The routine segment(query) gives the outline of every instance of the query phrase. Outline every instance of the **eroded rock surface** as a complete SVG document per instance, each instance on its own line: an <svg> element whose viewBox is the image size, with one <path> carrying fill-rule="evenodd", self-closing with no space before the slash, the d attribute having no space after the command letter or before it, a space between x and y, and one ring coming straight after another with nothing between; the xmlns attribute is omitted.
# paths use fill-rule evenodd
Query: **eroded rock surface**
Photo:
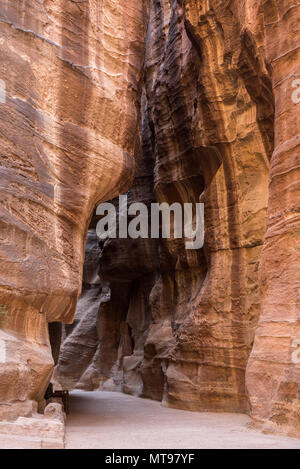
<svg viewBox="0 0 300 469"><path fill-rule="evenodd" d="M127 190L135 172L134 156L139 154L139 91L143 86L142 111L143 156L135 182L128 195L129 202L205 202L205 241L203 250L186 250L184 240L108 240L102 244L96 239L94 223L90 224L83 287L74 324L66 326L55 378L66 388L113 389L162 401L166 405L190 410L247 412L264 428L300 436L300 332L299 141L300 77L299 36L300 6L291 0L151 0L143 81L141 75L146 8L143 2L114 3L56 1L7 3L0 8L4 42L0 70L10 77L6 105L1 105L1 132L3 185L3 257L1 305L4 343L10 343L15 366L7 365L7 375L0 375L0 396L4 404L16 398L10 382L29 380L33 390L29 396L20 383L18 401L25 402L27 415L51 373L52 365L47 337L45 312L48 320L71 322L79 289L84 239L95 204ZM15 371L21 356L32 361ZM7 70L8 61L15 61L14 69ZM34 368L34 380L29 379Z"/></svg>
<svg viewBox="0 0 300 469"><path fill-rule="evenodd" d="M1 319L0 343L1 355L0 384L0 418L14 418L19 415L30 415L33 401L41 402L51 376L53 365L48 336L47 323L53 321L72 322L81 285L86 233L96 203L115 196L129 187L133 178L140 147L140 112L141 72L144 56L147 21L147 2L109 0L105 2L93 1L77 2L68 0L20 1L8 0L0 4L0 73L6 88L6 102L0 104L1 192Z"/></svg>
<svg viewBox="0 0 300 469"><path fill-rule="evenodd" d="M89 390L101 388L126 391L136 395L143 395L143 384L140 369L144 359L144 350L151 318L149 297L154 284L158 269L158 241L149 239L109 239L101 242L97 238L95 229L98 216L94 216L88 234L84 267L83 291L78 303L74 324L64 327L66 337L63 338L60 356L54 379L56 385L66 389L83 388ZM143 202L149 207L154 200L153 185L153 154L145 151L134 185L128 194L128 203ZM156 395L161 398L161 389L157 388ZM147 384L155 389L156 383ZM146 119L143 123L144 130L147 123ZM112 201L118 206L118 200Z"/></svg>
<svg viewBox="0 0 300 469"><path fill-rule="evenodd" d="M293 435L300 436L300 272L300 135L300 102L299 95L300 57L299 38L300 16L300 5L287 0L283 2L267 2L259 8L264 15L264 49L265 59L271 66L273 91L275 99L275 149L272 155L270 173L270 193L268 209L268 228L262 253L260 267L260 282L262 293L262 305L259 324L256 332L254 345L247 371L247 384L253 417L267 429L276 430L281 429ZM255 28L258 36L260 23Z"/></svg>
<svg viewBox="0 0 300 469"><path fill-rule="evenodd" d="M139 266L136 250L120 241L110 241L103 247L100 263L103 280L111 286L109 301L98 310L98 348L90 365L76 386L86 389L115 389L163 401L167 405L187 409L250 412L256 422L269 423L265 428L299 434L299 310L299 103L296 80L299 75L299 50L296 37L300 20L299 6L290 1L230 1L208 0L151 1L144 79L143 120L143 165L153 161L153 190L157 202L205 202L205 247L199 251L187 251L182 240L159 241L157 261L145 285L144 268L149 265L149 245L141 240L133 242L144 262ZM142 199L140 191L134 200Z"/></svg>

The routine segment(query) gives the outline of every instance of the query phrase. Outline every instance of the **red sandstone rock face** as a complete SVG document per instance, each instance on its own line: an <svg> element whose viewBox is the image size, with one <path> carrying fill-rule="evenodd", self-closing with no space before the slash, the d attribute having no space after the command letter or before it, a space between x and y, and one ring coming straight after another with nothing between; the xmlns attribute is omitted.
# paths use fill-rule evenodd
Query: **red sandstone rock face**
<svg viewBox="0 0 300 469"><path fill-rule="evenodd" d="M261 258L260 271L260 280L262 292L262 306L259 324L256 333L254 346L247 369L247 384L253 416L259 423L266 423L265 428L273 430L283 429L291 434L300 435L300 362L299 358L300 318L300 238L299 234L300 220L299 216L300 200L300 148L299 144L300 112L299 85L296 80L300 73L300 51L298 42L300 21L300 5L288 0L283 2L267 2L259 7L264 16L264 50L265 58L272 68L272 83L275 100L275 149L272 156L270 174L270 193L268 209L268 226ZM298 93L294 88L298 84Z"/></svg>
<svg viewBox="0 0 300 469"><path fill-rule="evenodd" d="M299 292L299 155L300 63L298 42L300 7L291 0L206 0L151 0L144 72L142 111L143 159L128 201L205 202L205 247L198 251L186 251L183 241L109 240L100 246L91 230L97 260L86 257L86 272L98 273L98 259L101 284L88 278L78 304L75 324L67 327L55 378L66 388L114 389L163 401L166 405L193 410L250 412L256 422L272 430L282 430L299 436L300 427L299 390L300 383L299 346L300 339ZM104 16L95 6L70 3L62 9L62 1L44 2L44 8L31 1L32 10L13 7L13 1L1 8L3 35L16 47L4 49L0 71L13 59L22 72L22 76L15 71L11 81L15 84L5 108L0 107L7 117L2 133L4 175L13 174L10 186L5 186L4 229L3 305L10 308L14 326L5 325L6 331L17 330L20 355L26 346L20 331L31 331L38 346L33 354L37 376L50 376L51 368L43 316L37 314L42 308L51 320L69 320L72 316L80 279L83 240L95 202L106 200L125 190L133 173L132 155L139 153L136 128L140 65L142 60L143 10L133 13L135 3L109 2ZM8 403L15 375L9 374L0 390L2 401ZM45 69L37 66L43 58L54 80L50 90ZM18 122L19 133L9 122ZM20 388L26 374L20 376Z"/></svg>
<svg viewBox="0 0 300 469"><path fill-rule="evenodd" d="M130 184L135 171L135 161L139 153L139 108L141 69L144 57L144 41L147 22L147 2L121 2L114 0L104 2L72 2L68 0L22 1L3 1L0 8L0 74L6 85L6 103L0 105L1 191L1 292L2 329L0 337L3 363L0 373L0 414L13 410L9 403L14 402L18 415L22 406L27 415L26 399L41 400L51 375L53 363L50 352L46 321L72 322L80 289L85 239L89 222L96 202L115 196Z"/></svg>
<svg viewBox="0 0 300 469"><path fill-rule="evenodd" d="M143 361L145 344L151 319L149 296L154 284L158 265L157 240L110 239L104 242L97 241L95 234L96 217L94 217L89 230L84 267L83 291L78 303L74 325L65 327L66 336L63 340L58 364L55 374L55 384L67 389L79 388L90 390L101 388L125 391L135 395L142 395L144 391L140 368ZM128 202L142 202L148 205L154 201L153 186L153 157L144 144L144 155L134 184L128 195ZM149 128L146 117L143 121L144 132ZM161 398L160 388L156 395ZM148 387L152 384L147 382Z"/></svg>
<svg viewBox="0 0 300 469"><path fill-rule="evenodd" d="M299 190L298 134L299 114L296 84L299 64L296 34L300 16L298 7L290 1L245 2L212 0L205 2L195 0L151 2L145 69L145 91L143 136L144 162L154 159L154 188L156 200L160 202L204 202L206 226L204 250L198 252L186 251L183 244L177 241L159 242L159 262L150 278L151 292L143 285L143 270L148 261L145 255L142 266L136 265L136 257L116 241L113 253L108 245L103 249L104 279L112 284L128 278L120 305L119 288L111 288L111 300L105 305L107 320L98 323L99 348L87 373L82 376L78 386L91 389L106 386L164 401L166 405L196 410L249 411L257 422L270 421L277 430L281 427L297 435L299 431L299 370L297 342L299 338L299 238L298 234ZM141 318L138 313L149 306L147 331L138 327ZM111 334L116 338L108 341L101 358L101 343ZM132 350L121 345L128 342L128 329L131 336ZM267 190L271 173L270 197ZM147 245L138 245L144 251Z"/></svg>
<svg viewBox="0 0 300 469"><path fill-rule="evenodd" d="M153 328L149 333L148 344L165 371L165 389L164 400L168 405L197 410L245 411L247 407L245 383L245 371L259 314L258 263L266 222L268 160L270 156L272 136L260 129L272 119L273 105L271 87L266 68L255 49L248 51L230 4L226 8L218 2L214 5L199 7L199 2L186 3L186 12L181 2L173 2L170 8L165 2L153 9L150 17L153 42L148 50L146 66L146 88L156 141L156 160L155 187L158 200L172 202L203 201L206 207L206 234L203 252L186 251L174 242L163 245L161 251L162 272L152 294ZM260 115L259 105L248 84L247 78L263 89L261 99L265 99L264 116ZM170 357L163 346L166 341L158 332L163 324L168 341L173 345ZM253 70L251 60L256 63L257 70ZM253 74L250 78L247 69Z"/></svg>

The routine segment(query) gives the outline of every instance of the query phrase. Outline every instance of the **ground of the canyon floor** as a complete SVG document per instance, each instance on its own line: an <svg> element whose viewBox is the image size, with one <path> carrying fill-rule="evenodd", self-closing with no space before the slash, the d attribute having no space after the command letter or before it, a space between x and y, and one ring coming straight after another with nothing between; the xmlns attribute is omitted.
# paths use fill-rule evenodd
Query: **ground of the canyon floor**
<svg viewBox="0 0 300 469"><path fill-rule="evenodd" d="M274 435L266 435L248 428L250 420L246 415L219 413L204 413L190 412L163 407L160 403L154 401L132 397L124 394L107 392L94 392L90 393L79 391L71 392L70 401L71 412L67 419L66 438L66 448L89 449L227 449L231 448L240 449L300 449L300 440Z"/></svg>

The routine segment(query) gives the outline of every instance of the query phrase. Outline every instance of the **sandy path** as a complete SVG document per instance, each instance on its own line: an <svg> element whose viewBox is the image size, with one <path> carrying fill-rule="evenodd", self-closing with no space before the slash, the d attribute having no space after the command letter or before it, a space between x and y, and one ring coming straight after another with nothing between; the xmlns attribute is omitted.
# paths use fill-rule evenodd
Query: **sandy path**
<svg viewBox="0 0 300 469"><path fill-rule="evenodd" d="M300 448L300 440L270 435L265 435L247 428L249 421L247 416L239 414L194 413L162 407L160 403L149 400L141 399L118 393L102 392L87 393L79 391L71 393L70 401L71 412L67 421L66 448L115 449L198 449L233 448L283 448Z"/></svg>

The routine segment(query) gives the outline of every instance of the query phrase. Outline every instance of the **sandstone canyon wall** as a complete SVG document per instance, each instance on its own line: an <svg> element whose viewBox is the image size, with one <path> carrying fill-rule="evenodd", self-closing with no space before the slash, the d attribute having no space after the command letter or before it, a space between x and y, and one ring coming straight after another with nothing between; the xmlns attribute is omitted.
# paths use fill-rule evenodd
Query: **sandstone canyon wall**
<svg viewBox="0 0 300 469"><path fill-rule="evenodd" d="M141 80L147 22L147 1L134 1L120 2L116 0L78 2L67 0L6 0L0 4L0 73L6 87L6 100L0 107L1 185L1 321L0 418L14 418L21 415L27 416L36 410L36 402L42 402L51 376L53 365L46 322L59 321L72 323L81 286L86 233L96 202L110 198L127 189L133 181L140 144L139 127Z"/></svg>
<svg viewBox="0 0 300 469"><path fill-rule="evenodd" d="M256 333L254 346L247 370L247 386L251 403L252 415L258 422L267 422L264 428L277 430L279 427L292 434L300 436L300 362L299 358L300 316L300 241L299 233L300 219L300 151L299 141L300 113L299 87L295 93L295 87L300 84L300 49L299 45L300 5L287 0L282 2L265 2L263 11L264 15L264 58L271 67L272 87L275 99L274 150L271 160L268 213L268 228L261 257L260 270L260 282L262 294L262 305L259 324ZM259 35L259 25L256 25L256 35Z"/></svg>
<svg viewBox="0 0 300 469"><path fill-rule="evenodd" d="M84 237L89 226L82 290L73 324L64 326L63 341L54 379L64 388L113 389L161 401L166 405L190 410L247 412L264 428L300 436L300 367L298 357L300 338L299 138L300 80L299 34L300 6L291 0L151 0L143 77L140 73L143 60L146 4L134 2L109 2L104 15L101 2L41 2L21 2L19 10L9 1L1 8L3 36L10 40L12 58L1 59L1 70L13 59L29 75L14 73L15 87L1 111L20 124L17 134L8 118L2 120L3 174L15 177L5 187L3 251L3 305L11 311L12 325L4 324L5 340L18 341L18 348L39 343L34 376L45 384L51 371L48 342L43 312L50 321L72 322L81 276ZM108 200L127 190L135 172L134 157L140 156L139 123L141 119L142 155L135 181L128 194L129 202L205 202L205 242L202 250L186 250L184 240L98 240L95 231L97 216L90 217L97 202ZM49 70L52 74L51 88L44 74ZM13 388L3 376L4 390ZM47 67L36 67L44 59ZM6 364L8 374L15 368ZM10 401L3 393L2 403ZM142 88L141 110L138 100Z"/></svg>
<svg viewBox="0 0 300 469"><path fill-rule="evenodd" d="M299 434L299 366L291 360L299 334L299 239L297 228L299 213L299 156L298 137L299 107L292 98L294 81L297 76L299 64L296 36L299 23L299 7L290 2L188 1L161 1L151 2L146 54L142 113L143 163L130 196L135 201L150 200L148 187L140 180L153 165L153 190L157 202L205 202L205 245L202 251L186 251L182 240L158 241L158 263L153 263L149 244L141 240L133 242L110 241L101 248L99 272L102 280L109 289L109 299L97 312L98 338L91 363L84 368L77 386L87 389L114 388L142 396L161 400L167 405L192 410L249 411L257 422L268 422L267 429L283 427L293 434ZM72 360L65 342L59 366L62 382L67 375L65 357L72 376ZM77 331L84 341L84 328ZM140 266L136 257L140 255L143 261Z"/></svg>

